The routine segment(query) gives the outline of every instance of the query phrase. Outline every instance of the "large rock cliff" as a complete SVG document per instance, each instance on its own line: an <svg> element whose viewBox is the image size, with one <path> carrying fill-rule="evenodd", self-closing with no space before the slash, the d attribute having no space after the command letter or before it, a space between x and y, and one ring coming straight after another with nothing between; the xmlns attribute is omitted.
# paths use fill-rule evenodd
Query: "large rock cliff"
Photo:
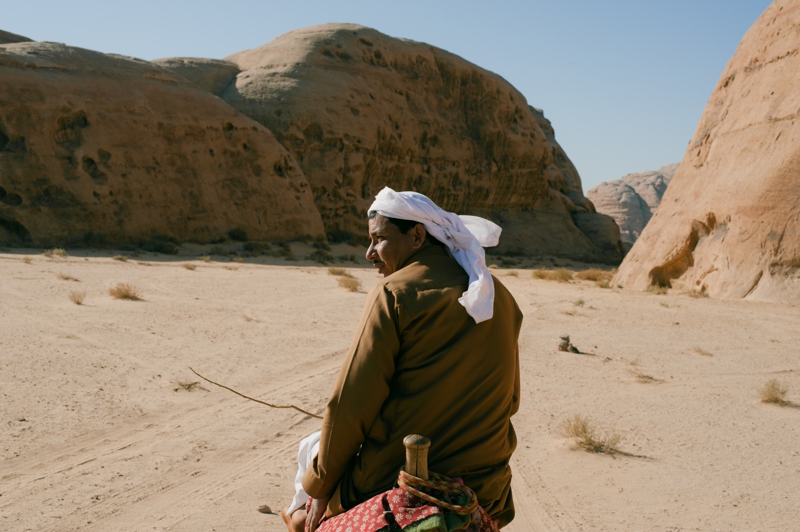
<svg viewBox="0 0 800 532"><path fill-rule="evenodd" d="M169 70L144 61L50 43L22 42L0 45L0 241L15 240L42 246L85 242L134 242L159 234L182 240L209 241L223 236L232 229L243 229L252 239L277 240L324 233L308 184L293 158L267 129Z"/></svg>
<svg viewBox="0 0 800 532"><path fill-rule="evenodd" d="M651 218L660 203L666 189L679 165L679 163L664 166L656 171L628 174L620 179L608 182L604 182L586 193L587 198L593 203L598 212L611 216L619 227L622 241L629 249L637 239Z"/></svg>
<svg viewBox="0 0 800 532"><path fill-rule="evenodd" d="M524 97L502 78L443 50L421 43L389 37L375 30L351 24L331 24L292 31L259 48L235 54L225 59L242 69L234 82L220 96L244 114L268 127L299 162L313 190L315 201L329 235L365 232L366 209L383 186L425 193L447 210L486 215L504 224L507 233L500 243L506 249L531 254L552 254L587 260L620 261L621 245L608 218L595 213L592 205L583 195L578 174L556 142L546 118L529 107ZM585 214L573 221L572 214Z"/></svg>
<svg viewBox="0 0 800 532"><path fill-rule="evenodd" d="M622 264L613 283L641 290L652 284L681 286L687 289L705 291L713 297L797 301L800 296L800 94L797 90L800 62L800 1L777 0L769 6L744 37L713 92L680 166L656 213Z"/></svg>

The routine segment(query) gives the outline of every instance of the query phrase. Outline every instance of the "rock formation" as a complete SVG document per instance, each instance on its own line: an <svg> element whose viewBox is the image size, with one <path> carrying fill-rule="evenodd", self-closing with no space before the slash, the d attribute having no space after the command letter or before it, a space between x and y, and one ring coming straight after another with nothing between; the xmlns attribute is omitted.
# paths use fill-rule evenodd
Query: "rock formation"
<svg viewBox="0 0 800 532"><path fill-rule="evenodd" d="M800 61L800 1L776 0L766 10L746 34L713 92L680 166L656 213L622 264L612 283L638 289L656 284L706 292L712 297L796 301L800 298L800 122L800 96L796 90Z"/></svg>
<svg viewBox="0 0 800 532"><path fill-rule="evenodd" d="M0 45L0 242L13 239L41 246L67 243L134 242L159 233L178 239L204 242L224 236L232 229L241 229L253 240L280 240L325 233L308 184L293 158L265 128L169 70L144 61L50 43L21 43Z"/></svg>
<svg viewBox="0 0 800 532"><path fill-rule="evenodd" d="M586 260L620 261L622 246L609 219L594 212L592 204L583 197L578 174L554 139L552 129L541 113L530 108L522 95L502 78L447 52L422 43L392 38L368 28L347 24L330 24L292 31L259 48L244 51L225 58L243 70L221 97L235 108L269 128L298 161L313 190L316 204L330 236L365 232L366 209L382 186L425 193L448 210L489 216L505 226L502 248L527 254L551 254ZM582 213L579 226L569 215ZM593 242L580 228L597 237Z"/></svg>
<svg viewBox="0 0 800 532"><path fill-rule="evenodd" d="M23 42L32 42L29 38L8 32L0 30L0 45L7 44Z"/></svg>
<svg viewBox="0 0 800 532"><path fill-rule="evenodd" d="M198 87L217 96L221 96L224 91L234 82L237 75L240 71L236 64L226 61L210 59L186 58L166 58L153 61L154 64L164 67L180 75Z"/></svg>
<svg viewBox="0 0 800 532"><path fill-rule="evenodd" d="M637 239L657 208L668 185L678 167L679 163L664 166L656 171L628 174L619 180L604 182L587 192L586 196L594 205L598 212L611 216L619 227L621 238L629 249Z"/></svg>

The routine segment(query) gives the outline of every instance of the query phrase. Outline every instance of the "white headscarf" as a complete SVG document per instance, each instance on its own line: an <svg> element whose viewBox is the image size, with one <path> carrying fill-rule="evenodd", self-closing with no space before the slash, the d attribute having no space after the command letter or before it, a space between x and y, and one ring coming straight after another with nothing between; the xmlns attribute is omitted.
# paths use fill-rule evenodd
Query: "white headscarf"
<svg viewBox="0 0 800 532"><path fill-rule="evenodd" d="M471 317L478 323L489 319L493 316L494 286L489 270L486 265L483 247L497 246L502 228L490 221L476 216L462 216L443 210L426 196L415 192L396 192L386 186L377 196L368 212L375 211L382 216L419 222L423 225L428 233L447 246L454 259L462 266L469 276L468 289L459 300Z"/></svg>

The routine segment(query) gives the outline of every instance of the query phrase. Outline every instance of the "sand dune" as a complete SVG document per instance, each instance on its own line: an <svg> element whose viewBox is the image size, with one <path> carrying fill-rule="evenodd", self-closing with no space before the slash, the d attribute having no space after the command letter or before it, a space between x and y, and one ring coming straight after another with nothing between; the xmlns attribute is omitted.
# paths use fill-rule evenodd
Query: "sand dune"
<svg viewBox="0 0 800 532"><path fill-rule="evenodd" d="M364 267L348 270L363 283L363 292L346 292L323 266L252 258L243 263L195 261L193 255L170 257L148 254L124 262L112 259L116 252L46 258L37 250L0 251L0 414L0 530L193 531L283 530L279 516L256 512L262 504L277 510L290 499L297 441L318 427L318 421L291 410L272 410L197 380L188 366L257 398L321 412L375 273ZM506 530L764 530L792 530L800 520L796 497L800 489L800 407L761 404L757 389L772 377L790 385L788 399L800 404L800 308L791 305L717 300L599 288L590 282L561 283L532 279L528 269L495 271L516 297L525 316L521 340L523 404L514 421L520 444L513 463L518 517ZM561 422L574 414L588 415L600 428L621 433L623 454L612 457L575 450L559 432ZM144 301L112 300L107 290L120 281L140 287ZM561 332L588 356L555 351ZM659 381L641 384L629 371L632 363ZM85 291L83 306L70 302L70 291ZM59 273L79 281L61 280Z"/></svg>

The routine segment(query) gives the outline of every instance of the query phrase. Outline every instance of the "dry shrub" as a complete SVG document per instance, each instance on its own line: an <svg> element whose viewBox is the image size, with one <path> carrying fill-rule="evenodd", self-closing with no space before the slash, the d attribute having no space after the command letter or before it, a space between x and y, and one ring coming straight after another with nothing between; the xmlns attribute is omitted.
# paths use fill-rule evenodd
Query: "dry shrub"
<svg viewBox="0 0 800 532"><path fill-rule="evenodd" d="M597 280L599 281L595 281L595 285L600 288L606 288L604 289L610 288L610 281L608 280Z"/></svg>
<svg viewBox="0 0 800 532"><path fill-rule="evenodd" d="M196 269L196 265L187 263L183 263L185 264L182 264L182 267L188 270L194 271Z"/></svg>
<svg viewBox="0 0 800 532"><path fill-rule="evenodd" d="M30 264L32 263L32 259L31 258L26 256L21 260L26 264Z"/></svg>
<svg viewBox="0 0 800 532"><path fill-rule="evenodd" d="M145 266L152 266L152 264L148 262L142 261L137 261L137 264Z"/></svg>
<svg viewBox="0 0 800 532"><path fill-rule="evenodd" d="M608 271L602 270L598 268L592 268L575 273L575 277L580 280L597 281L610 281L613 276L613 271Z"/></svg>
<svg viewBox="0 0 800 532"><path fill-rule="evenodd" d="M243 263L245 262L244 258L237 257L232 259L232 262L239 263Z"/></svg>
<svg viewBox="0 0 800 532"><path fill-rule="evenodd" d="M80 281L76 278L66 274L60 273L59 272L58 277L59 279L67 281L73 281L77 282Z"/></svg>
<svg viewBox="0 0 800 532"><path fill-rule="evenodd" d="M183 389L190 392L194 391L195 388L200 388L200 382L191 382L177 381L177 383L180 388L175 388L175 392L182 388Z"/></svg>
<svg viewBox="0 0 800 532"><path fill-rule="evenodd" d="M332 267L328 268L328 275L345 277L352 278L353 276L346 269L337 267Z"/></svg>
<svg viewBox="0 0 800 532"><path fill-rule="evenodd" d="M65 250L60 248L54 248L43 252L43 255L50 258L54 257L58 257L62 258L67 257L67 254Z"/></svg>
<svg viewBox="0 0 800 532"><path fill-rule="evenodd" d="M539 269L533 271L532 276L533 278L561 282L567 282L573 279L573 272L565 268L558 268L553 270Z"/></svg>
<svg viewBox="0 0 800 532"><path fill-rule="evenodd" d="M639 368L637 363L634 362L630 364L631 367L627 369L628 373L634 376L639 382L644 383L649 383L660 382L660 380L650 375L645 373Z"/></svg>
<svg viewBox="0 0 800 532"><path fill-rule="evenodd" d="M86 295L86 291L71 291L69 295L70 301L77 305L82 305Z"/></svg>
<svg viewBox="0 0 800 532"><path fill-rule="evenodd" d="M788 404L786 397L788 390L788 386L773 378L767 381L763 387L759 391L762 402L783 405Z"/></svg>
<svg viewBox="0 0 800 532"><path fill-rule="evenodd" d="M237 271L238 269L238 267L227 265L223 266L223 269L233 271Z"/></svg>
<svg viewBox="0 0 800 532"><path fill-rule="evenodd" d="M123 255L117 255L113 257L113 260L124 262L127 262L129 258Z"/></svg>
<svg viewBox="0 0 800 532"><path fill-rule="evenodd" d="M573 302L573 305L576 306L582 307L585 305L585 301L584 299L580 299L578 300Z"/></svg>
<svg viewBox="0 0 800 532"><path fill-rule="evenodd" d="M216 245L211 248L210 253L211 255L228 256L230 255L230 251L226 248L222 246L218 245Z"/></svg>
<svg viewBox="0 0 800 532"><path fill-rule="evenodd" d="M709 297L705 286L704 286L699 290L692 290L685 292L689 297L696 298L707 298Z"/></svg>
<svg viewBox="0 0 800 532"><path fill-rule="evenodd" d="M650 285L645 291L648 293L656 295L663 295L667 294L668 290L668 288L664 286L654 285Z"/></svg>
<svg viewBox="0 0 800 532"><path fill-rule="evenodd" d="M210 256L201 256L196 259L207 263L210 262Z"/></svg>
<svg viewBox="0 0 800 532"><path fill-rule="evenodd" d="M338 277L338 285L352 292L358 292L361 288L361 281L355 278L349 277Z"/></svg>
<svg viewBox="0 0 800 532"><path fill-rule="evenodd" d="M498 265L496 264L491 264L487 266L489 267L487 268L492 269L498 269Z"/></svg>
<svg viewBox="0 0 800 532"><path fill-rule="evenodd" d="M109 295L115 299L119 299L137 301L141 301L141 292L139 288L129 283L118 283L109 290Z"/></svg>
<svg viewBox="0 0 800 532"><path fill-rule="evenodd" d="M512 270L507 273L506 276L517 277L518 277L518 273L516 270Z"/></svg>
<svg viewBox="0 0 800 532"><path fill-rule="evenodd" d="M564 421L559 429L562 436L574 439L577 446L584 449L589 452L610 454L612 455L619 452L618 446L622 438L619 434L612 432L605 432L601 433L593 427L589 418L576 414L573 418L569 418Z"/></svg>
<svg viewBox="0 0 800 532"><path fill-rule="evenodd" d="M699 347L694 347L693 350L696 353L702 356L710 357L714 357L712 353Z"/></svg>

